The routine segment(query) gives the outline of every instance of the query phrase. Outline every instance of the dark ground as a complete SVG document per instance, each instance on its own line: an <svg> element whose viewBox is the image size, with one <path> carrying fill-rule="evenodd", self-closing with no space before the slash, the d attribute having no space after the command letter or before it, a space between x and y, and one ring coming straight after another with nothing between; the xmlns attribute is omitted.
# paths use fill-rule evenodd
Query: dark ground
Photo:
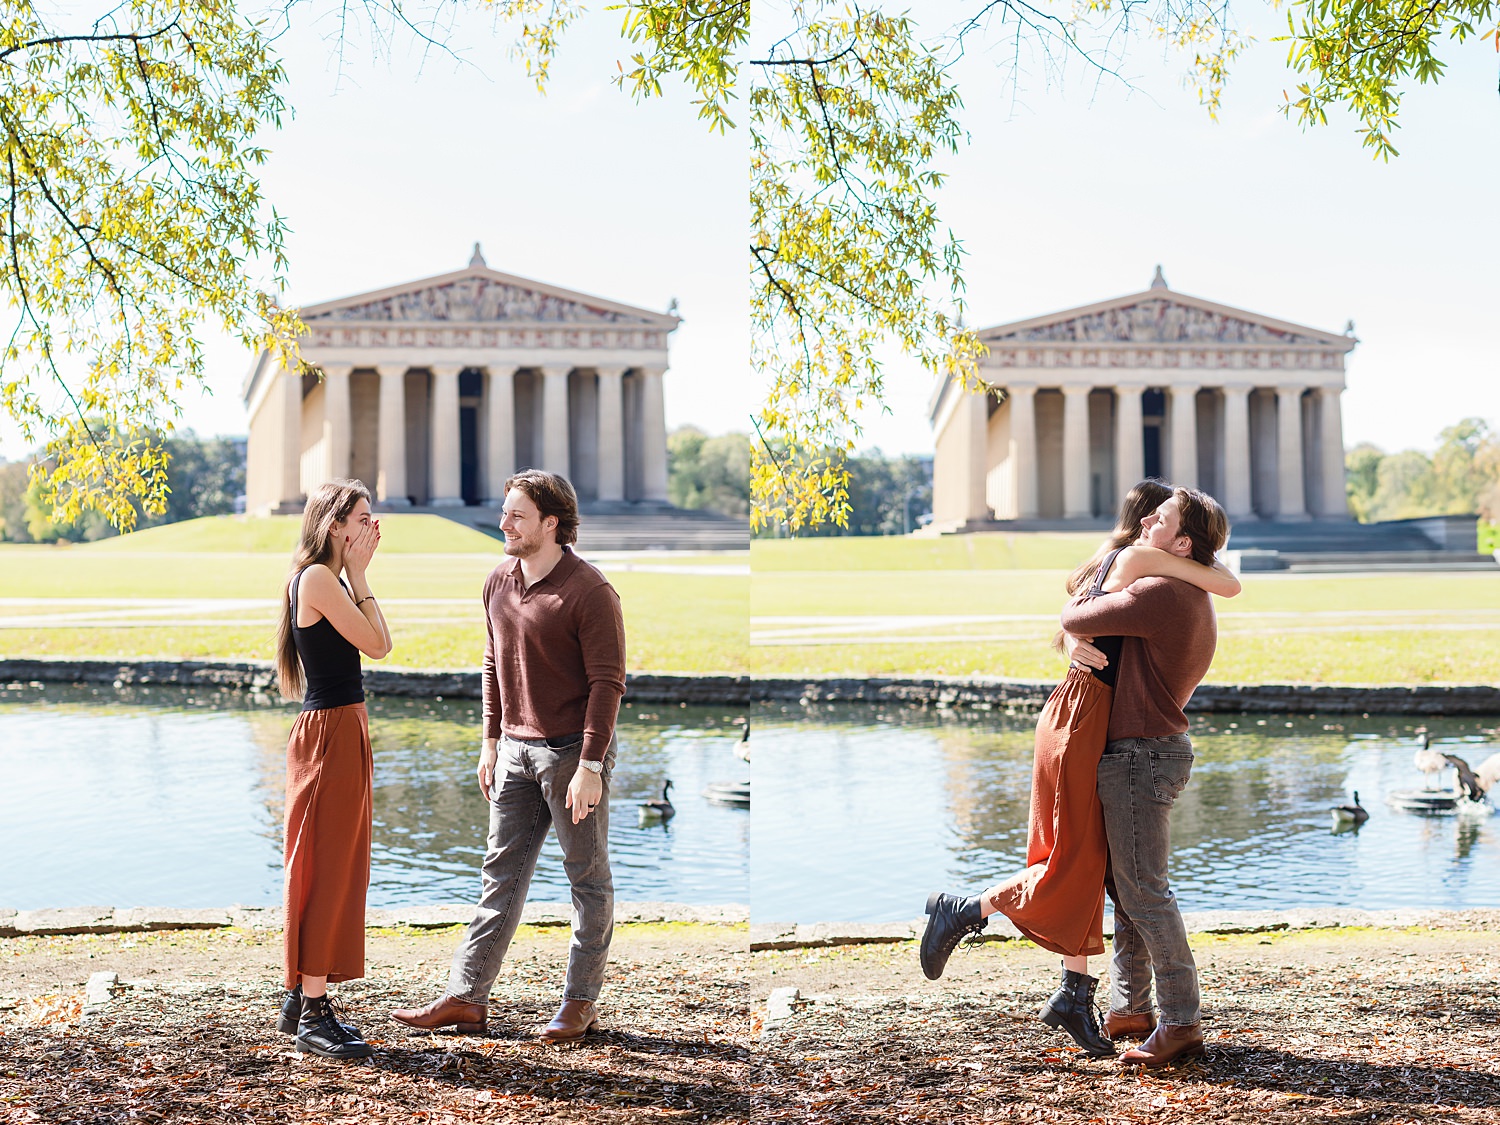
<svg viewBox="0 0 1500 1125"><path fill-rule="evenodd" d="M387 1019L387 1010L440 995L458 931L370 933L366 979L335 987L378 1054L367 1062L341 1063L298 1055L273 1027L280 995L280 934L222 931L0 940L0 1122L446 1122L663 1120L737 1122L748 1120L747 941L744 928L674 925L618 927L603 1006L604 1029L575 1046L549 1046L533 1036L559 1003L568 930L522 928L495 992L488 1037L414 1035ZM127 983L101 1014L82 1019L83 983L96 971L112 971Z"/></svg>
<svg viewBox="0 0 1500 1125"><path fill-rule="evenodd" d="M1500 1120L1500 932L1341 930L1194 938L1204 997L1206 1059L1147 1074L1123 1070L1112 1060L1091 1060L1035 1018L1060 972L1055 957L1022 942L992 943L957 951L942 982L927 982L918 969L915 944L753 954L751 977L755 997L752 1093L755 1120L879 1121L1156 1122L1444 1122L1493 1125ZM778 986L801 991L796 1013L778 1030L764 1031L765 999Z"/></svg>

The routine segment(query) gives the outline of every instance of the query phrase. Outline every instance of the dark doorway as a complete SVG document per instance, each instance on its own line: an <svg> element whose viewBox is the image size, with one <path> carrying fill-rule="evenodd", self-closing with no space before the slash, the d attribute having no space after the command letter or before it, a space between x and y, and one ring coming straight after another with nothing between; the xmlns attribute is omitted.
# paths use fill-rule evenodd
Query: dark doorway
<svg viewBox="0 0 1500 1125"><path fill-rule="evenodd" d="M479 501L478 412L474 406L460 406L461 480L461 493L464 504L470 506L477 505Z"/></svg>
<svg viewBox="0 0 1500 1125"><path fill-rule="evenodd" d="M1143 431L1143 463L1144 473L1147 478L1160 478L1162 474L1161 453L1161 427L1156 425L1147 425Z"/></svg>

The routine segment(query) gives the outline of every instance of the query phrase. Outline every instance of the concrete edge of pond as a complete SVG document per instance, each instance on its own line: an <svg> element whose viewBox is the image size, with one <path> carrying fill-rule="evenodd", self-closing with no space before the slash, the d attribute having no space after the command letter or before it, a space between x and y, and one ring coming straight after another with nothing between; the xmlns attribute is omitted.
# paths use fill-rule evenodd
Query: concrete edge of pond
<svg viewBox="0 0 1500 1125"><path fill-rule="evenodd" d="M631 673L627 678L627 700L637 703L746 706L753 703L783 702L800 704L870 703L925 707L990 709L1040 707L1054 686L1052 682L965 677L767 677L725 674ZM1202 684L1194 694L1187 710L1202 712L1319 712L1327 714L1500 715L1500 684ZM267 662L167 660L95 660L32 658L0 660L0 684L102 684L120 688L163 685L268 693L273 690L273 670ZM367 668L363 681L372 695L432 698L480 698L479 670L430 671L392 668Z"/></svg>
<svg viewBox="0 0 1500 1125"><path fill-rule="evenodd" d="M1409 908L1373 911L1336 907L1312 907L1275 911L1221 911L1183 912L1189 934L1246 934L1344 928L1405 929L1412 928L1484 930L1500 929L1500 909L1434 910ZM796 950L870 944L893 944L920 939L925 923L925 918L905 922L875 923L751 924L750 951ZM1022 936L1006 918L995 916L979 940L989 942L1021 940ZM1104 934L1112 935L1107 921Z"/></svg>
<svg viewBox="0 0 1500 1125"><path fill-rule="evenodd" d="M284 918L280 907L235 907L204 909L84 907L23 910L0 909L0 938L126 933L225 928L280 929ZM750 910L741 904L709 905L651 902L616 903L614 920L618 925L675 923L746 926ZM366 910L367 928L405 927L428 929L467 924L473 917L474 905L454 903ZM571 925L572 909L568 904L528 903L523 910L522 924L542 926Z"/></svg>

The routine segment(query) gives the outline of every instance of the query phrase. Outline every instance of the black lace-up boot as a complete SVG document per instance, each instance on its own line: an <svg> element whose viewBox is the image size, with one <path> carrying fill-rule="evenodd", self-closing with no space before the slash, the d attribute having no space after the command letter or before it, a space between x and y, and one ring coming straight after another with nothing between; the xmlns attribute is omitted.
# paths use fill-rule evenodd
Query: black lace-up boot
<svg viewBox="0 0 1500 1125"><path fill-rule="evenodd" d="M981 899L977 897L964 898L935 891L928 899L925 910L928 919L920 945L920 961L925 977L933 980L940 979L949 958L961 939L968 935L982 932L988 921L983 917Z"/></svg>
<svg viewBox="0 0 1500 1125"><path fill-rule="evenodd" d="M1060 987L1041 1010L1040 1017L1045 1025L1064 1030L1090 1055L1096 1057L1111 1057L1117 1052L1113 1042L1101 1033L1094 1001L1097 978L1065 969Z"/></svg>
<svg viewBox="0 0 1500 1125"><path fill-rule="evenodd" d="M284 992L277 1027L282 1034L297 1035L303 999L302 990L300 984ZM357 1030L352 1025L344 1024L345 1028L357 1035Z"/></svg>
<svg viewBox="0 0 1500 1125"><path fill-rule="evenodd" d="M355 1059L369 1057L374 1051L362 1038L356 1029L338 1020L339 1013L327 995L314 998L304 996L295 1043L298 1053L309 1053L333 1059Z"/></svg>

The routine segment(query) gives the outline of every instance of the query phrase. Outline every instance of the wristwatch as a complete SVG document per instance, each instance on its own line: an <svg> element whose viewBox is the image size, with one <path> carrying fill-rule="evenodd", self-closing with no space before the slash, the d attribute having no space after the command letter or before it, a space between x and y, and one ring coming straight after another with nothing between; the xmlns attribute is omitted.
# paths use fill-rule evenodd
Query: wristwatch
<svg viewBox="0 0 1500 1125"><path fill-rule="evenodd" d="M603 761L597 761L580 759L579 763L579 767L587 770L595 774L602 774Z"/></svg>

